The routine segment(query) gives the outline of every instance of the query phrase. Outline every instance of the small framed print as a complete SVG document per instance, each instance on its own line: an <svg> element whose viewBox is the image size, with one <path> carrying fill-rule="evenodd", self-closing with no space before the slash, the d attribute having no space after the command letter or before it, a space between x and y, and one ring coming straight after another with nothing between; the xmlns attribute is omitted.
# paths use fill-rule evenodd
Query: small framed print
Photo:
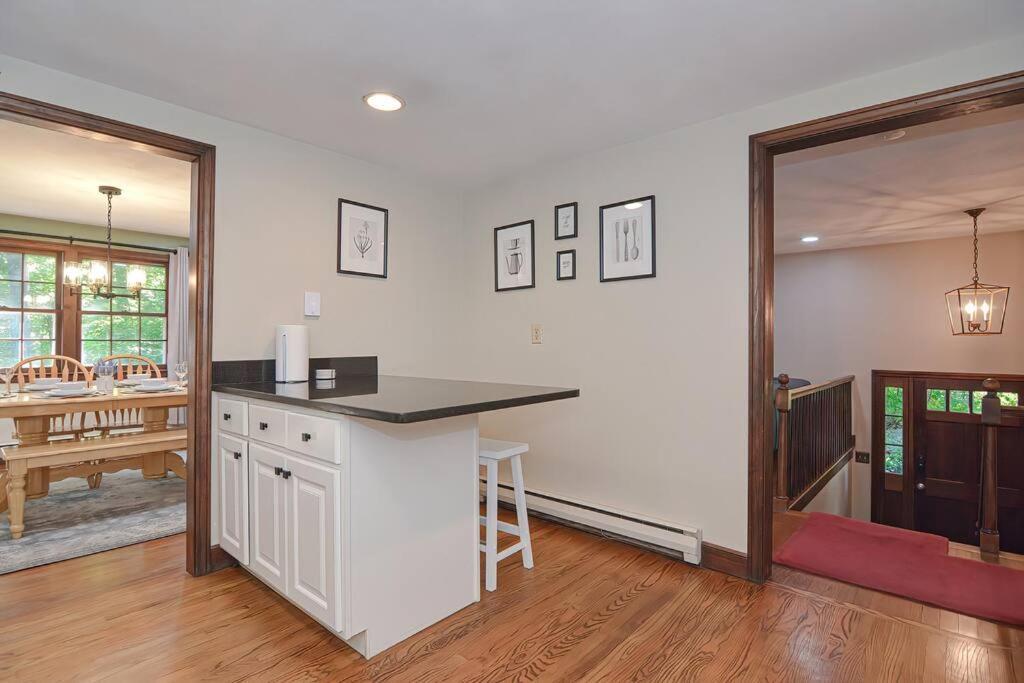
<svg viewBox="0 0 1024 683"><path fill-rule="evenodd" d="M600 282L656 277L655 252L655 197L652 195L606 205L600 208L599 225Z"/></svg>
<svg viewBox="0 0 1024 683"><path fill-rule="evenodd" d="M534 232L534 221L530 220L494 228L494 252L495 288L497 292L535 287Z"/></svg>
<svg viewBox="0 0 1024 683"><path fill-rule="evenodd" d="M338 199L338 212L337 273L387 278L388 210L349 200Z"/></svg>
<svg viewBox="0 0 1024 683"><path fill-rule="evenodd" d="M572 280L576 278L576 249L560 251L556 253L556 280Z"/></svg>
<svg viewBox="0 0 1024 683"><path fill-rule="evenodd" d="M556 206L554 210L555 226L555 240L573 238L578 237L578 221L577 214L578 206L576 202L569 203Z"/></svg>

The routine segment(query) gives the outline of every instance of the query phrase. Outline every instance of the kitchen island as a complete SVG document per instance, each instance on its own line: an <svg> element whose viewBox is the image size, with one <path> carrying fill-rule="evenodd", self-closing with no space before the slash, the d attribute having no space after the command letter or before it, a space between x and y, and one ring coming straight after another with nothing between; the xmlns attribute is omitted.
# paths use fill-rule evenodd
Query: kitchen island
<svg viewBox="0 0 1024 683"><path fill-rule="evenodd" d="M579 390L544 387L362 374L296 384L277 384L269 381L214 384L215 449L214 506L219 545L252 574L306 612L368 658L480 599L479 528L478 413L576 397Z"/></svg>

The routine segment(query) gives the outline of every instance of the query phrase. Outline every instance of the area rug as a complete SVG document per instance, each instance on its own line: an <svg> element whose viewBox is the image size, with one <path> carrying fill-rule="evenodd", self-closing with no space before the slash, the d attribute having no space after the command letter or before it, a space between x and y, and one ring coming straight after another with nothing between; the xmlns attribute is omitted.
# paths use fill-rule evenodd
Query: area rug
<svg viewBox="0 0 1024 683"><path fill-rule="evenodd" d="M112 549L184 532L186 523L185 499L186 491L185 481L169 473L166 479L144 480L140 471L125 471L114 474L105 474L99 489L91 490L84 479L67 479L51 484L49 496L26 502L26 529L21 539L11 539L8 514L0 513L0 574Z"/></svg>
<svg viewBox="0 0 1024 683"><path fill-rule="evenodd" d="M820 513L810 513L808 520L774 553L775 562L815 574L909 598L972 616L1014 624L1024 624L1024 571L974 560L948 556L948 540L943 537Z"/></svg>

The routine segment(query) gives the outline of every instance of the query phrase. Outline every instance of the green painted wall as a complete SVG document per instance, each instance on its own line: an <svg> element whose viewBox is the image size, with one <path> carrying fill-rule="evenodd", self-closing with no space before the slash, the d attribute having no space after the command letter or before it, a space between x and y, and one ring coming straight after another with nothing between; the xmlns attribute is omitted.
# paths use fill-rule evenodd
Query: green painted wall
<svg viewBox="0 0 1024 683"><path fill-rule="evenodd" d="M104 240L106 235L106 227L0 213L0 229L25 231L63 237L86 238ZM189 245L187 236L175 236L120 229L113 229L112 234L112 241L136 244L155 247L172 248ZM17 236L0 233L0 237L9 237L16 238Z"/></svg>

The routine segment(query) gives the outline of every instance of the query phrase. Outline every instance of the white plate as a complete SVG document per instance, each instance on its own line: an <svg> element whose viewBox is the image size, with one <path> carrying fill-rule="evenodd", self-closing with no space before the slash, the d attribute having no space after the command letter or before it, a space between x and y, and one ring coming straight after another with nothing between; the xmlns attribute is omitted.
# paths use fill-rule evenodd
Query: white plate
<svg viewBox="0 0 1024 683"><path fill-rule="evenodd" d="M175 387L171 385L164 385L155 387L151 386L145 386L141 385L134 388L136 392L150 393L154 393L167 391L175 389Z"/></svg>
<svg viewBox="0 0 1024 683"><path fill-rule="evenodd" d="M94 393L94 389L82 388L76 388L72 389L54 389L46 393L47 396L57 398L69 398L86 396Z"/></svg>
<svg viewBox="0 0 1024 683"><path fill-rule="evenodd" d="M42 384L33 383L25 385L24 390L30 392L37 392L52 391L56 387L60 385L56 383Z"/></svg>

